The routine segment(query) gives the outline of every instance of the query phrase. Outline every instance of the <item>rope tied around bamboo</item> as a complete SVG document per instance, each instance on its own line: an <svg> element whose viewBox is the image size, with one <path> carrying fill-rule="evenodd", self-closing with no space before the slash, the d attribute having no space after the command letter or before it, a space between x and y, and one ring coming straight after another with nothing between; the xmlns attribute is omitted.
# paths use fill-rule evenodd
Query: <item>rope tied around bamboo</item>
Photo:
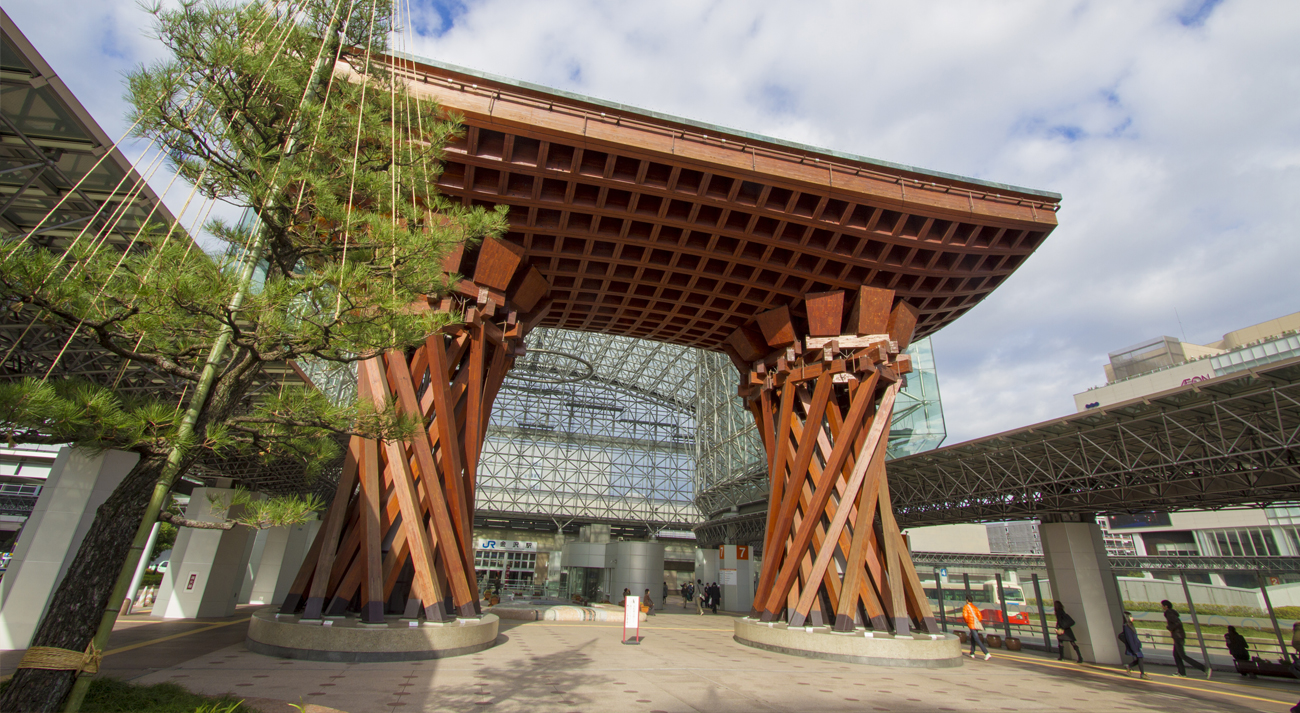
<svg viewBox="0 0 1300 713"><path fill-rule="evenodd" d="M83 673L93 675L98 673L103 654L92 641L84 652L54 647L29 647L17 667L19 669L67 670L79 674Z"/></svg>

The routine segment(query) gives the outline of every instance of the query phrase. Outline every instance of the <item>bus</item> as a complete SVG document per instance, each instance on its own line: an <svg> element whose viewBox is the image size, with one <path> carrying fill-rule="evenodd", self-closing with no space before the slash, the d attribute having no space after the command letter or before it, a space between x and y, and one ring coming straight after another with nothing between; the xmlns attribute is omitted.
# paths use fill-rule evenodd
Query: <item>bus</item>
<svg viewBox="0 0 1300 713"><path fill-rule="evenodd" d="M998 597L997 583L995 579L989 579L982 581L971 581L971 596L976 607L982 609L1000 610L1003 602ZM965 603L965 584L958 580L951 580L943 585L944 610L958 615ZM1023 589L1019 584L1003 581L1002 590L1008 612L1017 613L1025 609L1026 603ZM933 606L938 607L939 590L933 578L920 581L927 597Z"/></svg>

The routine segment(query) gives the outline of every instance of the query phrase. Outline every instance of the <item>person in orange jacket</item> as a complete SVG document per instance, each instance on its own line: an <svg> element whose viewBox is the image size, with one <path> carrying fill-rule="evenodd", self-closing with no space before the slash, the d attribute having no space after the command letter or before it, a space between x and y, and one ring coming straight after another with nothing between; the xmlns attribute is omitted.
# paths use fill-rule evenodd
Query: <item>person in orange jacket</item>
<svg viewBox="0 0 1300 713"><path fill-rule="evenodd" d="M984 628L982 624L980 610L975 607L972 596L967 595L966 603L962 610L962 615L969 630L970 648L970 657L976 658L975 648L977 643L984 654L984 659L989 660L991 656L984 637Z"/></svg>

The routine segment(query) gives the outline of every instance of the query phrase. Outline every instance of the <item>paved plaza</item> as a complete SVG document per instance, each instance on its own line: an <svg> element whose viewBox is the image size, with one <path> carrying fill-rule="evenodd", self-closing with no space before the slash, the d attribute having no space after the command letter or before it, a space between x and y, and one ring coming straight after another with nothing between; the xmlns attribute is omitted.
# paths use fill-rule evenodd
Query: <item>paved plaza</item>
<svg viewBox="0 0 1300 713"><path fill-rule="evenodd" d="M266 713L289 713L290 707L265 700L309 704L308 711L337 710L353 713L413 713L417 711L482 711L511 712L626 711L640 713L754 713L758 711L1200 711L1285 711L1300 698L1300 685L1277 681L1247 681L1232 674L1219 674L1212 680L1173 678L1170 669L1155 667L1151 681L1139 681L1114 668L1062 664L1041 654L996 652L991 661L965 659L961 668L933 671L876 667L810 660L748 648L733 642L730 616L686 613L670 601L669 610L647 621L640 645L623 645L617 625L502 621L502 642L493 649L469 656L426 662L343 664L282 660L248 652L242 643L249 607L227 620L163 622L136 615L119 624L105 661L105 673L148 683L174 681L200 693L233 693L263 707ZM18 658L10 651L0 663L9 674Z"/></svg>

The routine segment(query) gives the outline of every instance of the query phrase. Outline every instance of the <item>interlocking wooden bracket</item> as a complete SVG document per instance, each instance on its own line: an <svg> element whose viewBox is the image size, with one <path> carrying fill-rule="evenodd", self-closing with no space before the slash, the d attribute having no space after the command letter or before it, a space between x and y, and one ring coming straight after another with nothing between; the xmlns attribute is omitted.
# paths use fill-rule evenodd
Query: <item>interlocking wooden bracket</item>
<svg viewBox="0 0 1300 713"><path fill-rule="evenodd" d="M379 442L354 436L350 441L335 496L281 610L309 620L358 610L364 623L383 623L386 611L439 622L451 615L469 617L481 614L475 574L472 532L476 475L492 404L508 370L524 351L524 337L544 316L551 303L544 297L551 287L536 269L523 262L521 249L504 241L487 238L478 250L473 279L459 280L452 296L416 307L462 313L461 322L428 337L424 344L407 352L391 351L358 363L358 395L381 407L392 403L401 414L418 414L426 428L412 440ZM451 274L461 268L462 251L455 251L443 266Z"/></svg>
<svg viewBox="0 0 1300 713"><path fill-rule="evenodd" d="M791 626L832 622L836 631L848 631L868 623L875 632L909 636L912 627L938 634L938 628L892 511L884 462L894 401L911 366L910 357L898 353L910 343L918 311L888 290L863 286L845 309L845 292L807 294L802 320L785 307L759 315L755 326L740 327L727 341L726 350L743 374L740 393L756 421L767 453L770 484L769 506L761 572L751 615L767 621L785 617Z"/></svg>

